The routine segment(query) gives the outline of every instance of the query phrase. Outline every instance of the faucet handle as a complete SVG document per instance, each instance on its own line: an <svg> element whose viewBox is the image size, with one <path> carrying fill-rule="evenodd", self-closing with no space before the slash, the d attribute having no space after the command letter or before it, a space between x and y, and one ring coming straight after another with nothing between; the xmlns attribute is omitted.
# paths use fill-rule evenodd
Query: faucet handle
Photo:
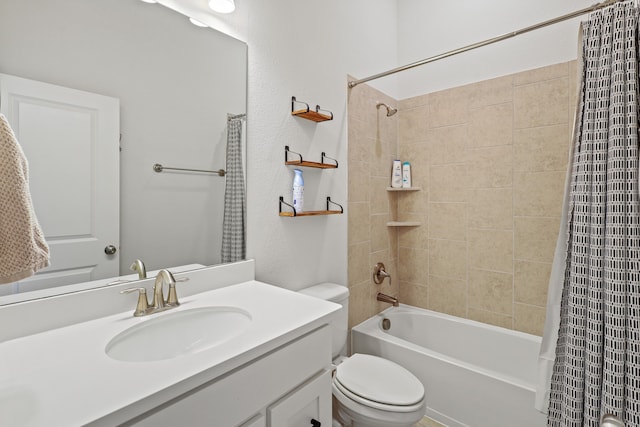
<svg viewBox="0 0 640 427"><path fill-rule="evenodd" d="M180 304L178 300L178 298L176 288L176 282L185 282L190 280L189 277L182 277L184 278L175 279L169 283L169 288L166 305L171 306L179 306Z"/></svg>
<svg viewBox="0 0 640 427"><path fill-rule="evenodd" d="M387 277L391 280L391 276L386 272L384 264L381 262L379 262L374 266L373 271L373 277L374 283L379 284L383 284L381 283L385 280L383 279Z"/></svg>
<svg viewBox="0 0 640 427"><path fill-rule="evenodd" d="M148 305L148 301L146 293L146 288L142 287L137 288L128 288L120 291L121 294L125 294L134 292L138 291L139 293L137 305L133 315L136 317L144 316L148 310L149 306Z"/></svg>
<svg viewBox="0 0 640 427"><path fill-rule="evenodd" d="M167 299L166 305L171 306L178 306L180 305L177 294L175 282L171 282L169 285L169 289Z"/></svg>

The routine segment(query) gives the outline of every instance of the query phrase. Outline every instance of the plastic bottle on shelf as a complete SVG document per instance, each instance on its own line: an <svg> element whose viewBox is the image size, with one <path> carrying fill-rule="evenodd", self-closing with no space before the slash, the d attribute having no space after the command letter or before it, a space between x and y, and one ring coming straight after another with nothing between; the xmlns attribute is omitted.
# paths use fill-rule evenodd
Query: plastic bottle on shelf
<svg viewBox="0 0 640 427"><path fill-rule="evenodd" d="M301 169L294 169L293 190L293 205L297 213L303 212L304 208L304 181Z"/></svg>
<svg viewBox="0 0 640 427"><path fill-rule="evenodd" d="M394 188L401 188L402 186L402 168L401 161L399 160L395 160L394 159L392 168L391 187Z"/></svg>
<svg viewBox="0 0 640 427"><path fill-rule="evenodd" d="M402 169L402 188L411 188L412 184L411 175L411 167L409 162L405 161L403 164Z"/></svg>

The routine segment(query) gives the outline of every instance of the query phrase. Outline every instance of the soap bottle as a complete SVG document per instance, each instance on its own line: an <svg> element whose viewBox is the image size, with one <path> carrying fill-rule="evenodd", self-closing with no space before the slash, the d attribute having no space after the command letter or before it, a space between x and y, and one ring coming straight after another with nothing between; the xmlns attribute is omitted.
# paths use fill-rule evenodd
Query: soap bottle
<svg viewBox="0 0 640 427"><path fill-rule="evenodd" d="M304 204L304 181L301 169L294 169L293 190L293 205L295 209L296 213L303 212Z"/></svg>
<svg viewBox="0 0 640 427"><path fill-rule="evenodd" d="M394 188L401 188L402 186L402 170L401 161L399 160L395 160L393 161L392 172L391 187Z"/></svg>
<svg viewBox="0 0 640 427"><path fill-rule="evenodd" d="M411 188L412 184L411 179L411 169L410 164L407 160L403 163L402 170L402 188Z"/></svg>

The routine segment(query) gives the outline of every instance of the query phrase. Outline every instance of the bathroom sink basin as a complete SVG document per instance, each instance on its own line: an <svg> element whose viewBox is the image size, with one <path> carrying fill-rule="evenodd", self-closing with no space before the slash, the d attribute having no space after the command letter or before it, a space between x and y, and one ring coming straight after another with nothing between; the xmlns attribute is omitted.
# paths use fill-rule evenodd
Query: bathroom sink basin
<svg viewBox="0 0 640 427"><path fill-rule="evenodd" d="M168 359L199 352L218 345L240 334L247 329L251 322L251 317L249 313L236 307L217 306L190 309L165 314L155 318L151 318L127 329L117 335L110 340L105 349L106 354L113 359L121 361L135 362L156 361Z"/></svg>

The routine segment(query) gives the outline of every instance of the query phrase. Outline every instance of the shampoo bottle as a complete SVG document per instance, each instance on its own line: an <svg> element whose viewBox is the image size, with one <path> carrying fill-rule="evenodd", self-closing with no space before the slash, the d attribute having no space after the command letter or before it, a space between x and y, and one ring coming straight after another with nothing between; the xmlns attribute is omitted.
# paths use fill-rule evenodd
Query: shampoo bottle
<svg viewBox="0 0 640 427"><path fill-rule="evenodd" d="M304 181L302 171L298 169L294 169L293 190L293 205L297 213L303 212L304 204Z"/></svg>
<svg viewBox="0 0 640 427"><path fill-rule="evenodd" d="M405 188L411 188L412 184L411 177L411 170L410 163L406 161L403 163L402 172L402 187Z"/></svg>
<svg viewBox="0 0 640 427"><path fill-rule="evenodd" d="M401 188L402 186L402 170L401 161L399 160L395 160L393 161L392 172L391 187L394 188Z"/></svg>

